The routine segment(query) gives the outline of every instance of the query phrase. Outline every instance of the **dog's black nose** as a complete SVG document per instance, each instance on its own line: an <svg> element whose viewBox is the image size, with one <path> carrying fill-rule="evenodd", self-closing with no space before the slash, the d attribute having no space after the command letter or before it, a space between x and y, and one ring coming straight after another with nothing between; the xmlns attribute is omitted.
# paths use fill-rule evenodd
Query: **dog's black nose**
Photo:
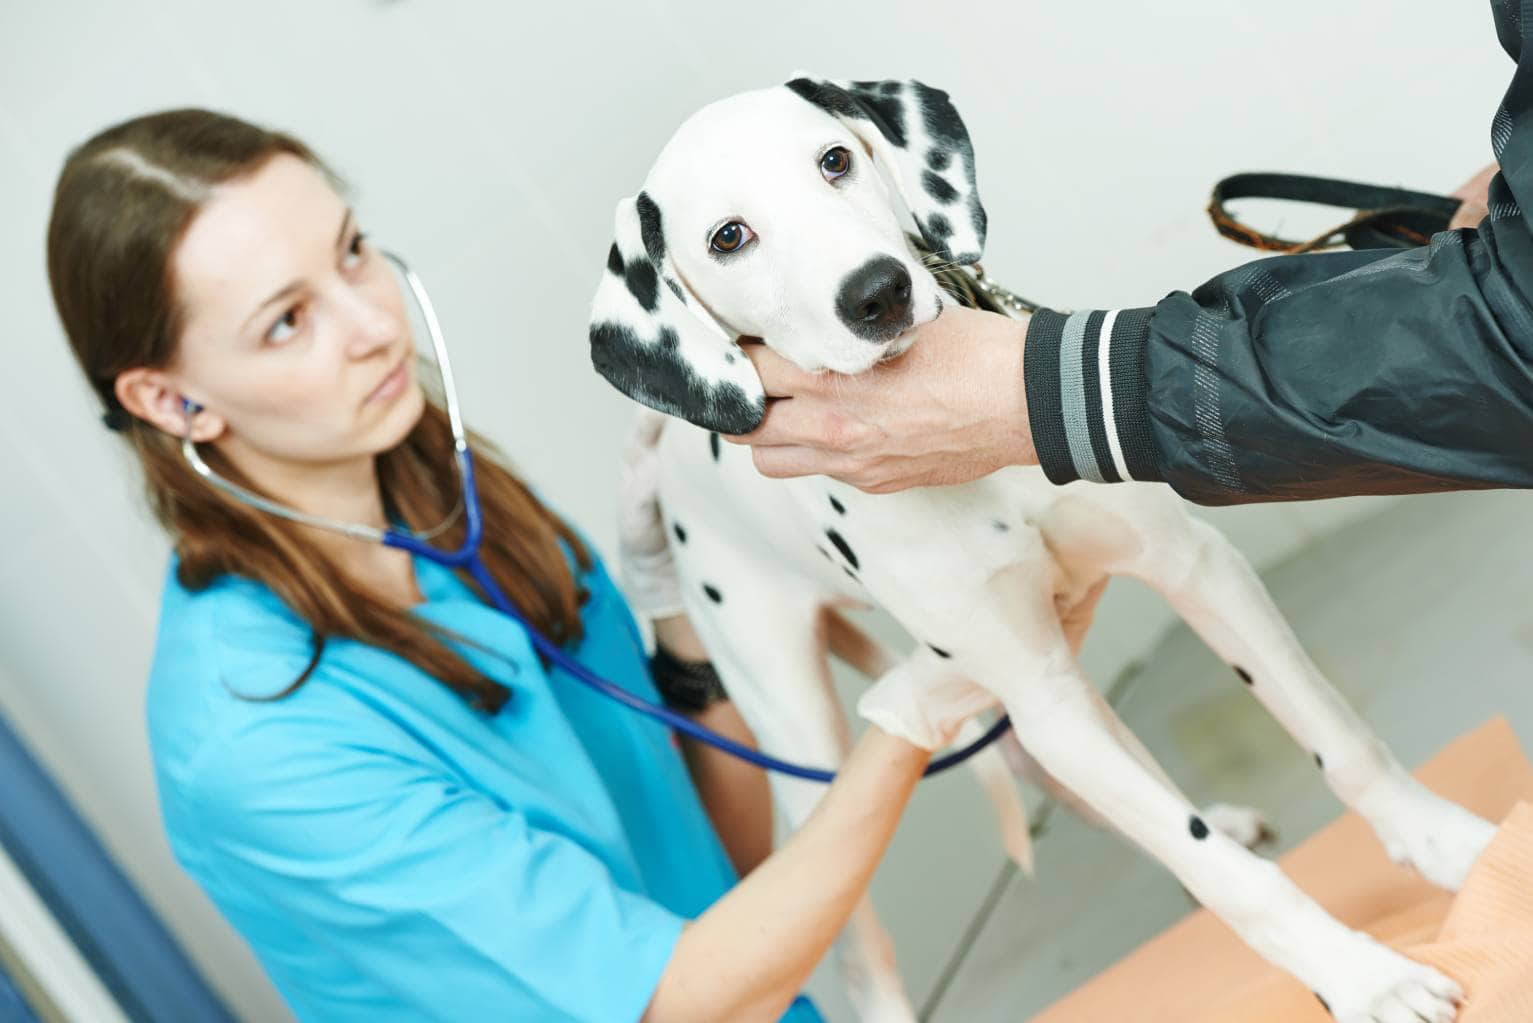
<svg viewBox="0 0 1533 1023"><path fill-rule="evenodd" d="M891 340L912 323L911 305L912 283L909 273L899 261L890 256L879 256L862 265L845 279L838 292L836 306L840 318L857 337L880 342Z"/></svg>

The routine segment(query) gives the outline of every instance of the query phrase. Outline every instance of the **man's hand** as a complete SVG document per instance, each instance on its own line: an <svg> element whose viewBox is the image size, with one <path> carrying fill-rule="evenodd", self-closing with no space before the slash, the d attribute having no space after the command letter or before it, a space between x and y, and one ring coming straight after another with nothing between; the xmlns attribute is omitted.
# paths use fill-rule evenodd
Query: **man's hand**
<svg viewBox="0 0 1533 1023"><path fill-rule="evenodd" d="M764 421L753 433L728 439L751 445L757 469L770 478L825 474L872 493L970 481L1011 464L1037 464L1027 417L1022 354L1027 322L948 304L938 319L918 329L915 344L899 358L854 377L831 373L805 373L761 344L744 346L763 381L770 400Z"/></svg>
<svg viewBox="0 0 1533 1023"><path fill-rule="evenodd" d="M1488 213L1488 187L1491 180L1499 170L1498 163L1492 163L1450 195L1463 201L1448 225L1449 230L1467 227L1475 228Z"/></svg>

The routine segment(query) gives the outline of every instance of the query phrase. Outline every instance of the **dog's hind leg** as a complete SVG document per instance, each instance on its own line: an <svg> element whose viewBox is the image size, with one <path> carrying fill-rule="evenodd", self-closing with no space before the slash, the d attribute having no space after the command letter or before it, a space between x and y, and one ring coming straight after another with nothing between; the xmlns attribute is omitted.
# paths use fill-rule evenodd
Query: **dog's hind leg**
<svg viewBox="0 0 1533 1023"><path fill-rule="evenodd" d="M1162 592L1176 609L1318 764L1329 786L1345 804L1367 820L1393 860L1412 866L1432 883L1456 891L1494 833L1494 826L1425 788L1410 775L1341 696L1305 652L1247 560L1221 533L1201 520L1186 517L1186 538L1160 547L1192 552L1171 562L1148 549L1128 570Z"/></svg>
<svg viewBox="0 0 1533 1023"><path fill-rule="evenodd" d="M1035 872L1029 820L1023 798L1012 769L999 742L971 757L967 763L988 798L1006 854L1029 877ZM870 680L875 680L895 666L896 660L884 646L834 608L826 608L825 616L829 649L836 656ZM986 729L972 718L962 725L955 742L960 747L966 747L979 739Z"/></svg>

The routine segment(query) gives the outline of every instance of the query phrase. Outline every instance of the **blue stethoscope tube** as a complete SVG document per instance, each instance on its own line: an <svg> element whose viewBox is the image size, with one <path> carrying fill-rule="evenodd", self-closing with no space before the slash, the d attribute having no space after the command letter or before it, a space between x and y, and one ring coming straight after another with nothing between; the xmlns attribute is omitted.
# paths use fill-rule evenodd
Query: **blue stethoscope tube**
<svg viewBox="0 0 1533 1023"><path fill-rule="evenodd" d="M456 389L442 331L425 286L401 258L385 250L383 254L398 267L425 320L442 378L444 399L454 438L454 448L461 488L459 507L466 517L465 537L456 551L441 550L429 542L446 528L456 514L426 533L410 533L327 519L281 505L219 476L203 461L190 437L190 417L182 445L183 455L200 476L238 500L281 517L408 551L448 567L466 569L496 609L523 625L535 649L570 676L599 693L691 737L762 768L798 778L827 783L835 779L833 771L797 765L754 750L705 727L664 706L653 704L590 671L531 625L511 603L489 573L478 553L484 529L472 458L457 401ZM992 743L1010 728L1009 717L1001 716L975 743L930 761L924 773L928 776L958 765ZM198 406L183 402L189 418Z"/></svg>
<svg viewBox="0 0 1533 1023"><path fill-rule="evenodd" d="M392 530L383 533L382 542L389 546L403 549L447 566L466 569L496 608L523 625L537 650L566 673L592 689L674 729L760 767L802 779L828 783L835 779L833 771L800 766L754 750L719 734L666 707L652 704L590 671L530 625L505 596L484 565L478 553L483 525L470 448L466 446L456 451L467 523L463 542L456 551L444 551L417 537ZM971 745L932 761L924 773L930 775L962 763L1009 729L1009 718L1003 716Z"/></svg>

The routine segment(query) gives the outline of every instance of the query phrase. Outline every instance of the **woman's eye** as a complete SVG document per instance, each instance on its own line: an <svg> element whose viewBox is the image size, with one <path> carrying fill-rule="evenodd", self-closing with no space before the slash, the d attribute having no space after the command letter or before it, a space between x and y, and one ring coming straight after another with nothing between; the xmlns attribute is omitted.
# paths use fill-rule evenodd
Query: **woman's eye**
<svg viewBox="0 0 1533 1023"><path fill-rule="evenodd" d="M347 249L347 254L349 258L349 264L355 266L367 257L367 247L363 244L366 237L365 232L358 231L353 237Z"/></svg>
<svg viewBox="0 0 1533 1023"><path fill-rule="evenodd" d="M296 332L298 325L299 307L295 305L287 310L284 314L268 331L265 339L272 344L282 344L291 338Z"/></svg>
<svg viewBox="0 0 1533 1023"><path fill-rule="evenodd" d="M724 254L728 254L737 251L755 236L747 226L737 221L732 221L725 224L714 233L710 241L710 246L714 251Z"/></svg>
<svg viewBox="0 0 1533 1023"><path fill-rule="evenodd" d="M843 176L851 170L851 154L845 147L837 146L825 151L820 160L820 170L827 180L834 180Z"/></svg>

